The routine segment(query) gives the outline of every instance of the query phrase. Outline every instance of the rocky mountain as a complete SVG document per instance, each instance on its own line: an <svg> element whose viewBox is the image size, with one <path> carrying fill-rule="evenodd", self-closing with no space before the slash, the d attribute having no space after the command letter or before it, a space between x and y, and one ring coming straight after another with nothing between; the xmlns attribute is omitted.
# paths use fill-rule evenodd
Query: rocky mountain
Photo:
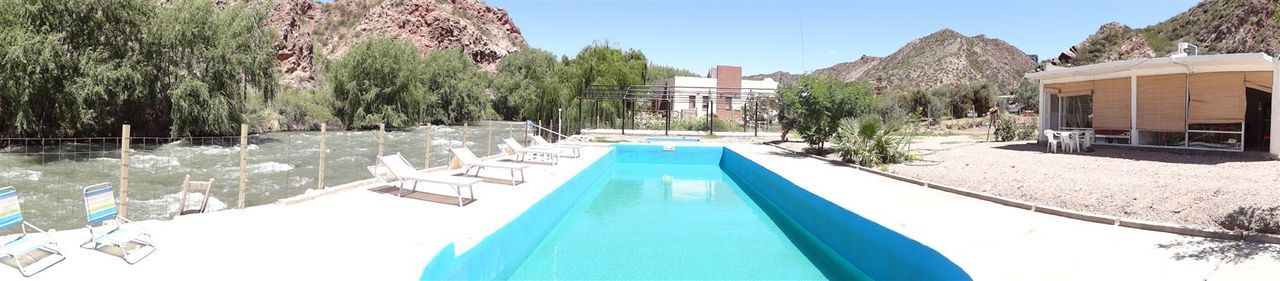
<svg viewBox="0 0 1280 281"><path fill-rule="evenodd" d="M1280 42L1280 28L1274 19L1278 4L1276 0L1206 0L1189 9L1160 23L1136 30L1116 23L1107 23L1096 33L1066 51L1051 63L1061 65L1082 65L1135 58L1162 56L1175 51L1177 42L1187 42L1198 46L1201 54L1264 52L1273 53Z"/></svg>
<svg viewBox="0 0 1280 281"><path fill-rule="evenodd" d="M315 86L315 65L319 55L326 59L337 59L346 53L353 45L371 37L385 37L402 39L411 43L424 53L452 47L461 47L478 66L487 71L494 71L501 58L528 45L520 31L505 10L486 5L478 0L336 0L330 3L317 3L312 0L248 0L248 2L275 3L270 9L266 24L277 29L279 38L276 43L278 68L282 72L281 83L295 87L310 88Z"/></svg>
<svg viewBox="0 0 1280 281"><path fill-rule="evenodd" d="M1022 80L1021 76L1036 67L1036 61L1017 48L999 39L989 38L984 35L966 36L950 29L944 29L927 36L911 41L893 54L882 58L870 56L864 56L853 62L840 63L831 67L815 70L814 74L827 74L842 78L848 81L861 80L868 81L878 87L895 87L907 89L934 89L945 85L968 84L980 82L992 82L1003 91L1007 92L1017 87Z"/></svg>
<svg viewBox="0 0 1280 281"><path fill-rule="evenodd" d="M884 58L864 55L853 62L847 62L839 63L830 67L815 70L812 74L819 75L830 75L839 77L847 81L851 81L856 80L865 75L868 71L877 65Z"/></svg>
<svg viewBox="0 0 1280 281"><path fill-rule="evenodd" d="M762 80L766 78L769 78L774 80L781 84L790 84L796 82L797 76L788 72L779 71L774 72L766 74L759 74L747 76L744 76L743 79L752 80Z"/></svg>

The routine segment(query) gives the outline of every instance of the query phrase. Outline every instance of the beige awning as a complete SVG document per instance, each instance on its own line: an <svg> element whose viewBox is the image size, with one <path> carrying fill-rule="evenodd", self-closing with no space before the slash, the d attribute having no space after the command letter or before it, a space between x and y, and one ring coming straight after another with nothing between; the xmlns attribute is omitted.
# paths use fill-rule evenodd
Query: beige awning
<svg viewBox="0 0 1280 281"><path fill-rule="evenodd" d="M1187 114L1187 122L1191 124L1215 124L1238 123L1243 122L1246 104L1245 97L1245 72L1222 72L1220 73L1207 73L1190 75L1189 87L1190 101Z"/></svg>
<svg viewBox="0 0 1280 281"><path fill-rule="evenodd" d="M1177 74L1173 75L1148 76L1138 77L1138 115L1137 125L1139 130L1157 132L1184 132L1186 128L1185 122L1186 118L1186 75Z"/></svg>
<svg viewBox="0 0 1280 281"><path fill-rule="evenodd" d="M1046 93L1057 95L1061 97L1071 96L1086 95L1091 94L1092 86L1092 81L1083 81L1081 82L1051 84L1044 85Z"/></svg>
<svg viewBox="0 0 1280 281"><path fill-rule="evenodd" d="M1092 120L1094 129L1111 130L1129 130L1131 127L1131 81L1127 78L1100 80L1094 82Z"/></svg>

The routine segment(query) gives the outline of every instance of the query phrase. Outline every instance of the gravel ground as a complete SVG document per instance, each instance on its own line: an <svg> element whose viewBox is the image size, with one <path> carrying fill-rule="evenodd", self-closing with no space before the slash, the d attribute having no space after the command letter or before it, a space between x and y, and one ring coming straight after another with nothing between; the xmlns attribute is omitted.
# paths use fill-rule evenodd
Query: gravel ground
<svg viewBox="0 0 1280 281"><path fill-rule="evenodd" d="M887 169L899 174L1036 203L1101 214L1146 220L1218 228L1217 220L1240 207L1268 207L1280 205L1280 161L1270 161L1265 154L1143 149L1120 147L1095 146L1095 151L1071 154L1045 154L1045 146L1032 142L983 142L972 136L949 136L918 139L913 146L922 156L922 161L893 165Z"/></svg>

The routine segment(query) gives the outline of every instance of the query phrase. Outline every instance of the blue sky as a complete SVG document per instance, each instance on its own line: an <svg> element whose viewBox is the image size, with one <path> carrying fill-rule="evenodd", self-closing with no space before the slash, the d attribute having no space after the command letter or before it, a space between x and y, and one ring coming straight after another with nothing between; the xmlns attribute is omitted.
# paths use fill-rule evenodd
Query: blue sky
<svg viewBox="0 0 1280 281"><path fill-rule="evenodd" d="M1008 0L962 1L738 1L716 0L664 1L615 1L487 0L488 4L507 9L532 47L571 56L593 41L608 41L617 47L640 49L654 63L679 67L701 73L718 64L742 66L744 74L766 73L780 70L797 73L856 59L862 55L887 56L909 41L944 28L950 28L969 36L981 34L1004 40L1028 53L1045 57L1053 56L1082 40L1107 22L1115 21L1134 27L1144 27L1171 17L1195 5L1198 1L1174 0L1080 1Z"/></svg>

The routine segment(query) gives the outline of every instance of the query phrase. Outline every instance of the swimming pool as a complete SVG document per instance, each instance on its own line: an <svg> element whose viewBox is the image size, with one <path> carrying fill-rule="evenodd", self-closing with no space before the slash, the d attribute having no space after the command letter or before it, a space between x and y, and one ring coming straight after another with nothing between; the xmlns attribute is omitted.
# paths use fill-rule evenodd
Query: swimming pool
<svg viewBox="0 0 1280 281"><path fill-rule="evenodd" d="M583 279L828 279L851 280L890 279L969 279L963 271L932 249L816 197L728 148L713 146L681 146L670 152L657 145L615 145L613 150L509 223L464 253L455 256L452 245L436 254L424 271L421 279L512 279L516 280Z"/></svg>

